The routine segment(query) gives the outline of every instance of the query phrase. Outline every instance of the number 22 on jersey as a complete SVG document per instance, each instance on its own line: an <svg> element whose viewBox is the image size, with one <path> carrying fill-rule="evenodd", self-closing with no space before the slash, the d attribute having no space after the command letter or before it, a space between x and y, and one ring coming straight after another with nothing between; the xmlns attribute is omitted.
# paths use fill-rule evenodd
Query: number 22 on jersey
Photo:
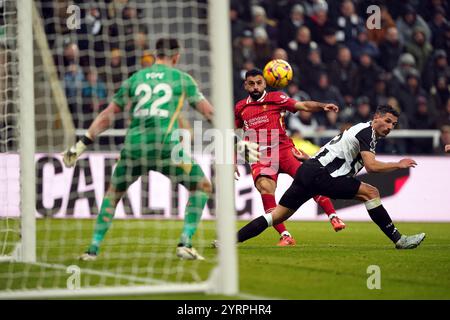
<svg viewBox="0 0 450 320"><path fill-rule="evenodd" d="M169 117L169 111L160 108L165 104L171 100L173 94L172 89L168 84L164 83L160 83L156 85L153 89L149 85L145 83L140 83L136 88L135 92L135 96L139 96L142 92L144 94L139 100L134 110L134 117L146 117L148 116L153 117L155 116L165 118ZM153 94L157 94L162 91L163 95L151 102L150 108L143 108L152 98Z"/></svg>

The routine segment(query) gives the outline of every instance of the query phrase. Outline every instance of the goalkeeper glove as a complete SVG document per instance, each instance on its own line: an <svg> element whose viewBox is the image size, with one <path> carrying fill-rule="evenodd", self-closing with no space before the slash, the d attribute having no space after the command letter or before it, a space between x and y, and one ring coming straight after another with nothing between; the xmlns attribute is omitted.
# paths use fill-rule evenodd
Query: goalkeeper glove
<svg viewBox="0 0 450 320"><path fill-rule="evenodd" d="M88 145L92 144L93 143L93 139L87 134L86 135L82 137L79 141L68 149L63 152L63 161L66 167L73 167L75 164L77 160L86 149Z"/></svg>
<svg viewBox="0 0 450 320"><path fill-rule="evenodd" d="M257 143L243 140L241 140L237 142L237 152L241 154L244 153L245 155L245 160L251 163L259 161L260 153L258 150L259 146Z"/></svg>

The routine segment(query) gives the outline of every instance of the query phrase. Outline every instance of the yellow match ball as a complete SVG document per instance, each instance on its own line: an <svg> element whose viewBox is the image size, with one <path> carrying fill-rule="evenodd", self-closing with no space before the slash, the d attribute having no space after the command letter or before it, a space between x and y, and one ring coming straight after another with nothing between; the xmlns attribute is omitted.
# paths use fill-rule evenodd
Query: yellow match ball
<svg viewBox="0 0 450 320"><path fill-rule="evenodd" d="M291 80L293 76L293 72L292 68L288 62L284 60L280 59L276 59L268 62L265 66L263 71L263 75L266 81L267 85L276 88L282 88L286 87Z"/></svg>

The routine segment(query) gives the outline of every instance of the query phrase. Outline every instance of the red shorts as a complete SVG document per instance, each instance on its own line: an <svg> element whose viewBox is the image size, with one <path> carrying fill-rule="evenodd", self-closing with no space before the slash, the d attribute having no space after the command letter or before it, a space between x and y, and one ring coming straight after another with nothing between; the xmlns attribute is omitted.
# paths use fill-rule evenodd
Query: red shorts
<svg viewBox="0 0 450 320"><path fill-rule="evenodd" d="M294 152L298 154L298 150L293 146L288 146L286 147L282 147L278 149L278 154L267 153L262 155L259 162L251 165L251 170L254 182L255 180L255 183L259 176L265 176L270 178L276 182L278 178L278 173L285 173L293 177L294 177L298 169L303 163L294 156Z"/></svg>

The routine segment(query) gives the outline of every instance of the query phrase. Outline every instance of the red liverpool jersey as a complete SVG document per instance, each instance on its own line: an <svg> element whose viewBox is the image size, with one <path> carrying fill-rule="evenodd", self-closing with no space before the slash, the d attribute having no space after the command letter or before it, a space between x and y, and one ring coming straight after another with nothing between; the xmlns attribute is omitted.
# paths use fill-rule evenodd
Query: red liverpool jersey
<svg viewBox="0 0 450 320"><path fill-rule="evenodd" d="M250 140L255 140L248 134L252 129L256 134L257 143L262 147L267 146L275 147L279 142L280 146L293 146L291 139L287 136L285 128L284 115L286 110L294 113L298 111L295 107L296 100L289 97L284 92L267 92L265 91L261 98L254 102L250 96L246 99L239 101L235 106L235 124L236 128L243 128ZM277 139L280 141L275 141Z"/></svg>

